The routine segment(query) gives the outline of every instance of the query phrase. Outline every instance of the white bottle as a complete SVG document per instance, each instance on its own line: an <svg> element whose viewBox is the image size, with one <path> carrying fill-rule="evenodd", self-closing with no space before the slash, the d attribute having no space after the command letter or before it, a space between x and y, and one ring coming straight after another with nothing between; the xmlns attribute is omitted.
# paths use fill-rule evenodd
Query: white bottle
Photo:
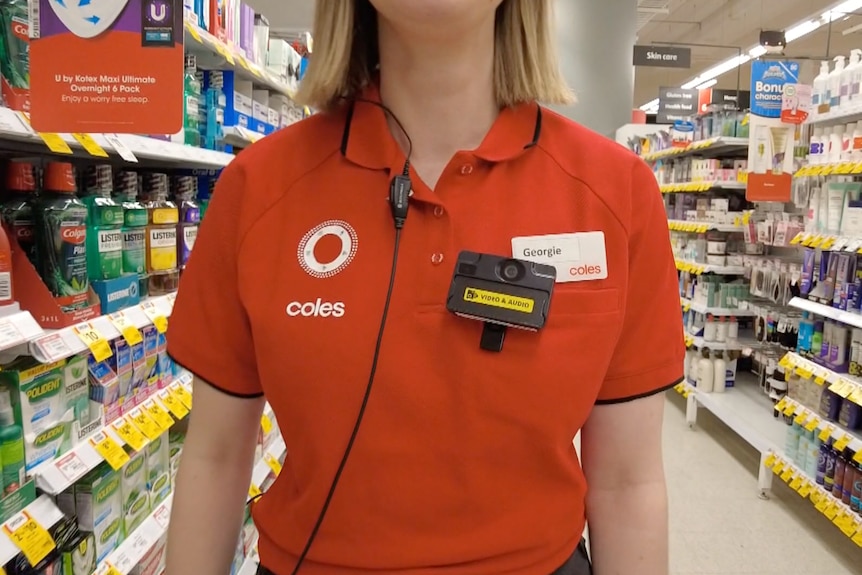
<svg viewBox="0 0 862 575"><path fill-rule="evenodd" d="M844 133L844 125L840 125L833 127L830 137L829 154L827 161L830 164L837 164L841 162L841 157Z"/></svg>
<svg viewBox="0 0 862 575"><path fill-rule="evenodd" d="M715 374L713 362L709 359L709 350L703 350L703 355L699 360L697 366L697 382L696 386L699 392L708 393L712 393L714 389L714 374Z"/></svg>
<svg viewBox="0 0 862 575"><path fill-rule="evenodd" d="M842 141L841 162L849 162L851 159L853 148L853 138L856 127L855 123L845 124L843 132Z"/></svg>
<svg viewBox="0 0 862 575"><path fill-rule="evenodd" d="M726 371L727 365L725 360L724 360L721 352L717 352L713 361L714 376L713 387L713 393L722 393L725 391L726 383Z"/></svg>
<svg viewBox="0 0 862 575"><path fill-rule="evenodd" d="M851 161L858 162L862 162L862 122L857 122L854 127L853 133L853 137L851 145ZM858 103L862 103L862 99L860 99Z"/></svg>
<svg viewBox="0 0 862 575"><path fill-rule="evenodd" d="M846 58L842 54L834 58L835 64L834 69L830 72L828 80L828 94L829 98L830 112L835 112L840 110L841 106L841 81L846 65Z"/></svg>
<svg viewBox="0 0 862 575"><path fill-rule="evenodd" d="M725 321L725 317L719 317L716 328L716 333L715 342L723 343L727 341L728 325Z"/></svg>
<svg viewBox="0 0 862 575"><path fill-rule="evenodd" d="M815 128L812 135L811 140L808 161L809 165L818 165L823 163L823 153L825 148L824 143L824 128Z"/></svg>
<svg viewBox="0 0 862 575"><path fill-rule="evenodd" d="M829 66L829 62L826 61L821 62L821 67L819 75L813 80L813 87L812 102L815 113L819 113L819 109L821 106L828 105L828 88Z"/></svg>
<svg viewBox="0 0 862 575"><path fill-rule="evenodd" d="M705 323L703 337L705 342L716 342L717 328L716 324L712 315L708 315Z"/></svg>
<svg viewBox="0 0 862 575"><path fill-rule="evenodd" d="M862 68L862 50L858 49L852 49L849 63L843 74L842 81L842 107L845 111L849 110L853 102L859 98L859 85L858 80L860 77L860 68Z"/></svg>
<svg viewBox="0 0 862 575"><path fill-rule="evenodd" d="M830 156L832 152L832 136L833 128L829 127L823 128L823 145L822 152L819 158L819 162L821 165L828 164Z"/></svg>
<svg viewBox="0 0 862 575"><path fill-rule="evenodd" d="M696 384L697 377L698 363L699 358L696 350L691 349L687 350L685 358L684 373L686 381L692 384Z"/></svg>
<svg viewBox="0 0 862 575"><path fill-rule="evenodd" d="M739 325L737 319L731 315L728 325L727 337L728 341L737 341L739 334Z"/></svg>

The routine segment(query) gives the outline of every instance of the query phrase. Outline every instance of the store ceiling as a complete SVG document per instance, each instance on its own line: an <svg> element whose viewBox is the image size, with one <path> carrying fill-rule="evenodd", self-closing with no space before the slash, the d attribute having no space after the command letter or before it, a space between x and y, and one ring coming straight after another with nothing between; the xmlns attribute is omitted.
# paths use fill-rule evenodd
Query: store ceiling
<svg viewBox="0 0 862 575"><path fill-rule="evenodd" d="M837 0L638 0L638 43L643 44L669 42L687 44L711 44L725 47L692 46L692 68L688 70L653 68L636 69L635 104L639 106L655 98L661 86L679 86L712 66L737 55L737 48L747 50L758 43L760 30L786 30L814 15L819 16L837 4ZM862 15L833 21L831 33L827 25L789 44L786 54L790 57L820 59L849 53L850 49L862 46L862 31L846 36L841 32L862 24ZM286 37L312 29L314 0L249 0L250 4L269 18L272 28ZM732 89L737 87L736 71L720 76L718 87ZM742 89L747 89L750 79L750 66L742 66L740 80ZM818 69L815 64L802 67L812 78Z"/></svg>

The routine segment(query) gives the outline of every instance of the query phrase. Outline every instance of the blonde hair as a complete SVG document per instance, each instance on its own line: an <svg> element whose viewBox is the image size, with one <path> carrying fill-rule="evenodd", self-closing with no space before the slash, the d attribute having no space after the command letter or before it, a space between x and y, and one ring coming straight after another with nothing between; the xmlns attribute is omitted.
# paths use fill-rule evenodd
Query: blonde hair
<svg viewBox="0 0 862 575"><path fill-rule="evenodd" d="M377 12L368 0L317 0L313 37L315 49L296 98L299 104L325 110L336 108L341 99L355 97L372 79L379 61L377 38ZM574 97L559 69L552 27L551 0L503 0L496 13L495 76L496 99L501 107L533 101L565 105L574 102Z"/></svg>

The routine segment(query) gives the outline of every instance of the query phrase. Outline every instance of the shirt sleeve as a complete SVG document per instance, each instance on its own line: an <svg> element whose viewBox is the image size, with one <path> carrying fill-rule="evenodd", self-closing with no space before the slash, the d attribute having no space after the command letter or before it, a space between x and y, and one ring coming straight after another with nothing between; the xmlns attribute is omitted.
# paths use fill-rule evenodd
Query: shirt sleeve
<svg viewBox="0 0 862 575"><path fill-rule="evenodd" d="M246 179L242 163L236 160L221 173L195 243L194 249L181 279L178 295L169 323L168 338L168 352L175 361L214 387L230 395L249 398L262 395L248 316L239 295L238 274L238 254L242 238L241 225L242 201L247 192Z"/></svg>
<svg viewBox="0 0 862 575"><path fill-rule="evenodd" d="M632 175L632 213L628 242L628 282L622 332L616 346L611 365L598 397L597 404L619 403L642 398L668 389L682 380L685 350L677 273L673 257L663 200L655 177L643 162L638 161Z"/></svg>

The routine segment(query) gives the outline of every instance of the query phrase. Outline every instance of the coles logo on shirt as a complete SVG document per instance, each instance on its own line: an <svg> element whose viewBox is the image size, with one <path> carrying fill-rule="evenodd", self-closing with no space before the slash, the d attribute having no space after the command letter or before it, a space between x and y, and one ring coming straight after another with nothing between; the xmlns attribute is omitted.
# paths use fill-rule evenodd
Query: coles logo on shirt
<svg viewBox="0 0 862 575"><path fill-rule="evenodd" d="M343 220L328 220L316 226L307 232L300 241L297 251L298 260L302 269L311 276L317 279L327 279L340 273L348 267L355 257L358 247L358 235L352 226Z"/></svg>
<svg viewBox="0 0 862 575"><path fill-rule="evenodd" d="M567 283L606 279L608 275L607 257L604 232L583 232L581 233L557 234L541 236L519 237L512 239L513 258L555 266L557 272L556 283Z"/></svg>

